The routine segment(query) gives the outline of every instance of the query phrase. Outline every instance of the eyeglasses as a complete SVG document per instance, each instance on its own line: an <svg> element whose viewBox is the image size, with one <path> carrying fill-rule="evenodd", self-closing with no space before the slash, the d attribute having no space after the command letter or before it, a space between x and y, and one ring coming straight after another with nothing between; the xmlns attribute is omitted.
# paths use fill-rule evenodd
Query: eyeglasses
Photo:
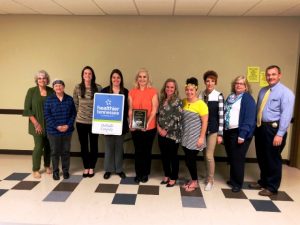
<svg viewBox="0 0 300 225"><path fill-rule="evenodd" d="M235 82L235 85L245 85L245 83L239 82Z"/></svg>
<svg viewBox="0 0 300 225"><path fill-rule="evenodd" d="M48 78L44 77L39 77L36 79L41 80L46 80Z"/></svg>

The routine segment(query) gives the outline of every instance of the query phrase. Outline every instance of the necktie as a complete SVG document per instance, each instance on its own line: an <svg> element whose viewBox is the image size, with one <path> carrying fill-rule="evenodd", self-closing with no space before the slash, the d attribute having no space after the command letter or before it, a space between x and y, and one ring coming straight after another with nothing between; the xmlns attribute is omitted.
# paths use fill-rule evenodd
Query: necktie
<svg viewBox="0 0 300 225"><path fill-rule="evenodd" d="M264 108L266 104L270 94L271 90L270 87L265 94L260 105L259 109L257 113L257 127L260 127L261 126L262 114Z"/></svg>

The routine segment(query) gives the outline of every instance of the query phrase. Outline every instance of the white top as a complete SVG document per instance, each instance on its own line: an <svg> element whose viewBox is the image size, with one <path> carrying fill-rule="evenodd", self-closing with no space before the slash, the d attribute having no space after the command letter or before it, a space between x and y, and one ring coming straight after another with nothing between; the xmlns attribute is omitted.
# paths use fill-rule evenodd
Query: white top
<svg viewBox="0 0 300 225"><path fill-rule="evenodd" d="M237 101L233 104L232 103L232 107L230 111L229 130L230 129L238 128L239 124L239 117L241 105L241 99L240 99Z"/></svg>

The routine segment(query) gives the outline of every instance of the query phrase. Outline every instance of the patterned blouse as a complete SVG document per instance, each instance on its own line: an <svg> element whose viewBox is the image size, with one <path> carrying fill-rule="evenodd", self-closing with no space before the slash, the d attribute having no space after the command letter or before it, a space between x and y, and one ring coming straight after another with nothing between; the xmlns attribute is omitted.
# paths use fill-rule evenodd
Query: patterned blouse
<svg viewBox="0 0 300 225"><path fill-rule="evenodd" d="M178 98L177 97L174 101L170 102L167 103L169 104L160 103L159 107L159 111L158 122L159 126L164 129L168 131L166 137L176 141L178 144L181 140L181 127L182 107L182 101Z"/></svg>

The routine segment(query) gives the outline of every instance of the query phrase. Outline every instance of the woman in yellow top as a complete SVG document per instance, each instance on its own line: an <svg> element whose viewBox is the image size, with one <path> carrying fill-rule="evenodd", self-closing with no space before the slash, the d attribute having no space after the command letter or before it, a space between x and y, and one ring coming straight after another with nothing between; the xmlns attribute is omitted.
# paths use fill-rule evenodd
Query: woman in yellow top
<svg viewBox="0 0 300 225"><path fill-rule="evenodd" d="M157 90L151 86L151 84L148 71L145 69L140 69L137 74L135 80L136 84L134 88L129 91L128 101L129 105L129 110L128 114L129 118L129 124L135 149L135 169L136 173L135 182L139 183L140 181L144 183L148 181L148 177L150 173L151 167L151 153L153 141L156 133L156 115L158 108L158 99ZM146 127L141 129L137 129L132 126L133 125L132 121L135 119L133 114L133 110L146 110Z"/></svg>
<svg viewBox="0 0 300 225"><path fill-rule="evenodd" d="M183 99L182 127L182 146L185 153L185 158L187 166L191 176L191 180L184 185L185 191L190 192L195 190L198 186L197 163L196 161L198 152L203 150L206 146L206 142L205 138L208 122L208 108L204 101L200 100L197 95L198 85L198 80L193 77L186 80L185 93L187 98Z"/></svg>

